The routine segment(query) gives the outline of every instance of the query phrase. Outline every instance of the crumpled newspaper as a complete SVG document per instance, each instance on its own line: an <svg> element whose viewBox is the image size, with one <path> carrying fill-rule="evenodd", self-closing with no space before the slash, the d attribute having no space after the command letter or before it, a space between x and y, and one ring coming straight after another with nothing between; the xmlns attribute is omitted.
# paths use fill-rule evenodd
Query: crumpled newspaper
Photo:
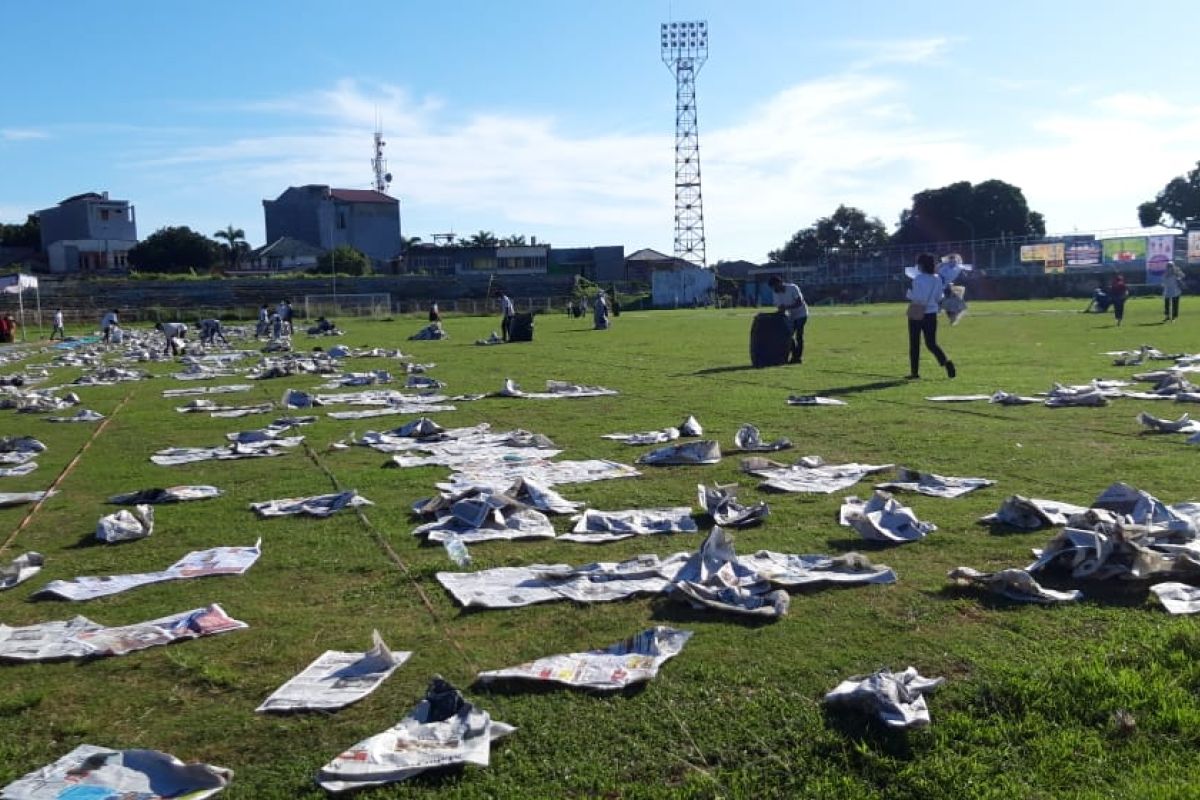
<svg viewBox="0 0 1200 800"><path fill-rule="evenodd" d="M489 765L491 743L514 732L515 728L505 723L492 720L489 714L467 701L457 689L439 676L434 676L423 699L392 728L358 743L322 767L316 777L317 783L329 792L338 792L406 780L430 769L451 767L463 764Z"/></svg>
<svg viewBox="0 0 1200 800"><path fill-rule="evenodd" d="M703 428L693 415L688 415L677 427L681 436L696 437L703 435Z"/></svg>
<svg viewBox="0 0 1200 800"><path fill-rule="evenodd" d="M899 673L885 669L868 676L856 676L843 681L825 696L824 700L827 705L853 707L875 715L890 728L912 728L929 726L930 717L924 694L934 690L945 682L944 678L926 678L921 676L913 666Z"/></svg>
<svg viewBox="0 0 1200 800"><path fill-rule="evenodd" d="M663 663L680 653L693 632L662 626L658 626L641 632L630 638L602 649L544 657L509 668L482 672L477 677L477 682L483 684L507 680L527 680L556 683L602 691L615 690L654 679Z"/></svg>
<svg viewBox="0 0 1200 800"><path fill-rule="evenodd" d="M1200 421L1191 420L1190 416L1185 413L1175 420L1156 417L1145 412L1140 412L1136 418L1139 423L1152 431L1163 433L1174 433L1193 434L1200 433Z"/></svg>
<svg viewBox="0 0 1200 800"><path fill-rule="evenodd" d="M154 510L149 504L136 505L132 513L126 509L122 509L112 514L101 517L97 524L96 538L102 542L111 543L138 540L152 535L154 524Z"/></svg>
<svg viewBox="0 0 1200 800"><path fill-rule="evenodd" d="M968 567L959 567L948 573L948 578L956 584L980 587L1011 600L1030 603L1049 604L1080 601L1084 595L1080 590L1060 591L1044 588L1025 570L1012 568L990 573L983 573Z"/></svg>
<svg viewBox="0 0 1200 800"><path fill-rule="evenodd" d="M980 523L997 523L1028 530L1033 530L1041 527L1066 525L1071 516L1085 512L1086 508L1072 504L1036 498L1027 498L1020 495L1012 495L1003 501L1000 508L995 512L980 518Z"/></svg>
<svg viewBox="0 0 1200 800"><path fill-rule="evenodd" d="M559 540L593 543L616 541L640 535L671 533L694 533L699 530L688 507L674 507L670 508L636 509L613 511L587 510L573 518L575 524L571 532L560 536Z"/></svg>
<svg viewBox="0 0 1200 800"><path fill-rule="evenodd" d="M0 590L10 589L28 580L41 571L44 564L44 556L38 552L30 551L17 556L7 564L0 565Z"/></svg>
<svg viewBox="0 0 1200 800"><path fill-rule="evenodd" d="M52 798L87 800L132 800L174 797L202 800L218 793L232 781L232 770L203 763L185 763L169 754L153 750L119 750L85 744L77 747L53 763L29 773L0 790L5 800L48 800Z"/></svg>
<svg viewBox="0 0 1200 800"><path fill-rule="evenodd" d="M778 439L770 443L763 441L760 430L751 423L743 423L735 434L733 442L735 451L750 452L772 452L792 448L792 443L787 438Z"/></svg>
<svg viewBox="0 0 1200 800"><path fill-rule="evenodd" d="M1155 594L1157 598L1167 611L1172 614L1192 614L1200 612L1200 589L1187 584L1176 582L1163 582L1151 586L1150 591Z"/></svg>
<svg viewBox="0 0 1200 800"><path fill-rule="evenodd" d="M839 524L852 528L866 540L896 544L917 541L938 529L934 523L920 521L912 509L902 504L886 491L876 491L868 501L863 501L856 497L846 497L839 511Z"/></svg>
<svg viewBox="0 0 1200 800"><path fill-rule="evenodd" d="M668 427L660 430L631 433L623 433L603 434L601 438L619 441L629 445L639 445L660 444L678 439L681 435L679 429L674 427Z"/></svg>
<svg viewBox="0 0 1200 800"><path fill-rule="evenodd" d="M108 498L107 503L120 505L163 504L215 498L222 495L222 491L216 487L205 485L183 485L166 488L151 488L128 493L115 495Z"/></svg>
<svg viewBox="0 0 1200 800"><path fill-rule="evenodd" d="M804 456L791 466L776 463L760 457L753 457L741 460L741 470L765 479L759 485L760 489L788 492L832 493L851 487L867 475L893 468L893 464L871 465L852 463L833 465L827 464L820 456Z"/></svg>
<svg viewBox="0 0 1200 800"><path fill-rule="evenodd" d="M47 417L45 421L59 423L83 423L96 422L105 419L104 415L88 409L79 409L74 415L67 417Z"/></svg>
<svg viewBox="0 0 1200 800"><path fill-rule="evenodd" d="M737 484L716 484L709 486L697 484L698 503L712 518L717 525L727 528L747 527L761 523L770 513L766 501L760 501L752 506L747 506L738 502L736 496Z"/></svg>

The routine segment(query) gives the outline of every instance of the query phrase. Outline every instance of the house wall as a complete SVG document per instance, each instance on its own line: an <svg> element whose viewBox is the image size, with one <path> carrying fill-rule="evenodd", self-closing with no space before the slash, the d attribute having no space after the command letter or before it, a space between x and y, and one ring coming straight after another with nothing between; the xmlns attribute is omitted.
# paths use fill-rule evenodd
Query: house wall
<svg viewBox="0 0 1200 800"><path fill-rule="evenodd" d="M98 200L88 198L39 211L42 248L48 252L49 246L55 242L65 240L106 240L137 241L136 226L132 209L127 202L119 201Z"/></svg>
<svg viewBox="0 0 1200 800"><path fill-rule="evenodd" d="M362 252L375 262L377 268L394 258L401 250L401 229L398 203L355 203L338 200L328 195L328 187L322 186L290 187L275 200L263 200L267 242L286 236L326 250L342 245L348 245Z"/></svg>
<svg viewBox="0 0 1200 800"><path fill-rule="evenodd" d="M713 271L709 269L694 268L684 269L656 270L652 276L652 304L656 307L667 308L689 306L694 303L712 299L715 294L716 277Z"/></svg>
<svg viewBox="0 0 1200 800"><path fill-rule="evenodd" d="M87 273L92 272L124 269L128 268L128 252L138 243L134 240L84 239L54 241L47 249L49 272L61 274L79 272Z"/></svg>

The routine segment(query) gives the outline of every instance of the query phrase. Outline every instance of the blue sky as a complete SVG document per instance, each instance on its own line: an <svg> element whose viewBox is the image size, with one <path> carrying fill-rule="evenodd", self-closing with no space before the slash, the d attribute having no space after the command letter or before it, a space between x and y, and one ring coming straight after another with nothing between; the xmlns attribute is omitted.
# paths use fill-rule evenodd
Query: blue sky
<svg viewBox="0 0 1200 800"><path fill-rule="evenodd" d="M658 25L670 20L707 19L712 52L697 81L708 259L762 259L795 231L846 202L893 225L915 192L960 180L1002 179L1021 187L1052 233L1137 227L1136 206L1200 161L1200 49L1190 42L1200 16L1194 2L1012 1L1003 3L862 1L836 4L775 0L434 2L430 0L121 2L4 3L0 61L7 79L0 111L0 221L13 222L79 191L105 191L135 204L141 237L164 225L187 225L207 235L232 223L263 245L262 200L305 182L367 189L375 118L381 118L405 235L486 231L532 235L560 246L612 244L672 251L674 80L658 56Z"/></svg>

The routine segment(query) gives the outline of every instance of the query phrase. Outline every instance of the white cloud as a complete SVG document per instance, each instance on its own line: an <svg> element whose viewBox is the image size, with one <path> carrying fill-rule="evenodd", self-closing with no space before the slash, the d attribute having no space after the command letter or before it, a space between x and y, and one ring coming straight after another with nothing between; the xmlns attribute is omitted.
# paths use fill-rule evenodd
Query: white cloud
<svg viewBox="0 0 1200 800"><path fill-rule="evenodd" d="M1044 113L1027 97L1020 105L1036 122L1013 122L998 138L970 128L969 120L927 122L916 109L903 79L853 71L798 84L745 110L738 125L700 129L709 261L725 258L761 259L795 232L843 203L856 206L892 226L915 192L961 180L1001 179L1022 188L1033 209L1043 212L1052 231L1137 225L1135 207L1196 161L1194 143L1200 139L1200 111L1168 104L1155 94L1099 94L1068 112L1059 100L1047 99ZM166 185L186 183L193 195L219 207L200 227L225 225L233 207L258 218L235 220L248 230L261 221L260 199L274 197L290 184L325 183L353 188L369 186L371 137L377 111L383 123L394 194L402 198L406 235L453 229L468 233L481 229L537 235L561 245L612 244L670 250L673 231L673 158L671 133L566 135L552 118L511 113L456 114L436 100L415 100L402 88L342 81L330 89L253 105L256 112L301 120L291 133L240 138L161 153L136 164ZM929 40L922 48L910 43L909 58L933 57L945 40ZM151 198L141 199L139 218L153 216Z"/></svg>
<svg viewBox="0 0 1200 800"><path fill-rule="evenodd" d="M914 39L882 40L849 40L841 43L842 48L865 54L850 66L855 69L864 69L889 64L915 64L936 61L950 48L954 40L947 37L936 36Z"/></svg>
<svg viewBox="0 0 1200 800"><path fill-rule="evenodd" d="M0 128L0 140L5 141L24 141L50 138L48 133L33 129L4 128Z"/></svg>

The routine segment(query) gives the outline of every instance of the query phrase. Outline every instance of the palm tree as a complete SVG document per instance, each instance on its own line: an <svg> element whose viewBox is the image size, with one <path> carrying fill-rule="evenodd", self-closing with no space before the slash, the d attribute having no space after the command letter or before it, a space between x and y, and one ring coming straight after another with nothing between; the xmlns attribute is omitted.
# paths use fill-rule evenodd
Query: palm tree
<svg viewBox="0 0 1200 800"><path fill-rule="evenodd" d="M500 243L505 246L526 246L526 236L518 234L513 234L501 240Z"/></svg>
<svg viewBox="0 0 1200 800"><path fill-rule="evenodd" d="M230 269L236 270L243 255L250 250L249 244L245 239L245 230L228 225L226 229L215 232L212 236L216 239L224 240L221 246Z"/></svg>
<svg viewBox="0 0 1200 800"><path fill-rule="evenodd" d="M477 233L472 235L467 241L469 246L474 247L493 247L499 244L499 241L492 231L481 230Z"/></svg>

